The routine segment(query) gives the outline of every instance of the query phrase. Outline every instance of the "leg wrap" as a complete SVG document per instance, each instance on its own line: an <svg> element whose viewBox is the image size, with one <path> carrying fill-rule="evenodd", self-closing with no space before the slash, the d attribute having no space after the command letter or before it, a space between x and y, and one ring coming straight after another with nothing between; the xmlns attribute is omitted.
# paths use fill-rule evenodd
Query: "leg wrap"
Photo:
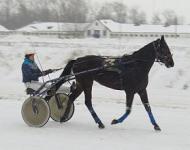
<svg viewBox="0 0 190 150"><path fill-rule="evenodd" d="M155 125L156 125L156 122L152 113L153 112L148 112L149 117L152 124Z"/></svg>
<svg viewBox="0 0 190 150"><path fill-rule="evenodd" d="M151 111L150 105L147 103L144 104L146 110L148 113L148 115L152 124L155 125L156 125L156 122L153 115Z"/></svg>
<svg viewBox="0 0 190 150"><path fill-rule="evenodd" d="M122 122L127 118L131 111L131 108L128 107L126 110L126 113L117 120L118 123L121 123Z"/></svg>

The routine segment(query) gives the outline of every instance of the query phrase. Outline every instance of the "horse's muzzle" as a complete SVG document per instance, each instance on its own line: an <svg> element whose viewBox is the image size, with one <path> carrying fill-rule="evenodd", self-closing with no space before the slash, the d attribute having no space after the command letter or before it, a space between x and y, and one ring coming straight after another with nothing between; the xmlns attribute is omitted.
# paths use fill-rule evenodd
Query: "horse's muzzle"
<svg viewBox="0 0 190 150"><path fill-rule="evenodd" d="M175 67L174 66L174 61L173 60L165 64L167 68Z"/></svg>

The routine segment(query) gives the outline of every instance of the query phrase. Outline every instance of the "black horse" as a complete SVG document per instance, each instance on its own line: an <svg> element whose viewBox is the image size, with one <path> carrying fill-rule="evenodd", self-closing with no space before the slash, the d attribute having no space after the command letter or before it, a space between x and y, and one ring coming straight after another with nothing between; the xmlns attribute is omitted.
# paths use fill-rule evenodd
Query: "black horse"
<svg viewBox="0 0 190 150"><path fill-rule="evenodd" d="M151 68L155 61L165 64L166 67L169 68L174 66L174 62L169 48L163 36L161 38L148 44L139 50L134 52L132 55L124 55L121 57L113 58L115 57L110 57L96 56L94 55L81 57L75 60L71 60L66 66L61 76L70 75L72 70L75 75L76 79L76 89L72 93L69 98L69 102L66 111L64 115L60 121L63 121L67 116L71 105L78 96L84 91L85 97L85 103L87 107L95 121L99 126L99 128L104 128L104 125L98 116L93 108L91 98L92 100L92 86L94 80L103 85L110 88L118 90L124 90L126 94L126 111L120 118L112 120L111 124L117 124L123 122L127 117L130 114L134 96L137 93L140 97L145 108L148 113L150 120L153 125L155 130L161 130L154 118L149 103L146 88L148 84L148 75ZM80 72L84 72L81 74L76 74ZM61 82L58 86L57 89L61 84ZM110 60L113 63L109 63Z"/></svg>

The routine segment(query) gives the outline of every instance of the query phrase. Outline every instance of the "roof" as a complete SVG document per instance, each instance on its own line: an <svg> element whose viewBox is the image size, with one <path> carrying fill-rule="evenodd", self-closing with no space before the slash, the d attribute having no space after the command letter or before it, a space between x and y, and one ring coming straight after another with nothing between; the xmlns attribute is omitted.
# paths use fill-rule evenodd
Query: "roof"
<svg viewBox="0 0 190 150"><path fill-rule="evenodd" d="M8 31L8 29L1 25L0 26L0 31Z"/></svg>
<svg viewBox="0 0 190 150"><path fill-rule="evenodd" d="M111 20L99 20L104 26L112 32L116 32L133 33L175 33L177 30L177 33L182 33L187 34L185 33L190 33L190 25L173 25L165 27L166 26L160 25L156 25L144 24L137 26L133 24L126 24L115 22ZM41 31L46 31L44 32L52 31L56 32L57 31L67 32L78 31L85 31L90 24L91 23L63 23L51 22L47 22L45 23L36 23L28 25L17 30L18 31L36 32ZM0 26L0 31L4 30L7 31L7 29L2 26Z"/></svg>
<svg viewBox="0 0 190 150"><path fill-rule="evenodd" d="M177 31L179 33L190 33L190 25L173 25L165 27L166 26L160 25L154 25L144 24L137 26L133 24L124 24L112 21L113 20L100 20L100 22L112 32L118 32L139 33L137 32L144 33L142 32L149 33L173 33Z"/></svg>
<svg viewBox="0 0 190 150"><path fill-rule="evenodd" d="M36 23L28 25L19 29L16 30L19 31L25 31L29 32L38 31L63 31L67 32L72 31L84 31L87 25L88 27L89 23L60 23L52 22L48 22L46 23Z"/></svg>

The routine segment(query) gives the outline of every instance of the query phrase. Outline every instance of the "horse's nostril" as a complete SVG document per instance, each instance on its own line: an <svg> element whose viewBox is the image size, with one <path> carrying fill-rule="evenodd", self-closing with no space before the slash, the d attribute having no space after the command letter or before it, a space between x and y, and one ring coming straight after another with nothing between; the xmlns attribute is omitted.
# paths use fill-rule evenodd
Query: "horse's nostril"
<svg viewBox="0 0 190 150"><path fill-rule="evenodd" d="M169 64L170 67L174 67L174 62L172 60Z"/></svg>
<svg viewBox="0 0 190 150"><path fill-rule="evenodd" d="M174 63L173 61L171 66L174 67Z"/></svg>

